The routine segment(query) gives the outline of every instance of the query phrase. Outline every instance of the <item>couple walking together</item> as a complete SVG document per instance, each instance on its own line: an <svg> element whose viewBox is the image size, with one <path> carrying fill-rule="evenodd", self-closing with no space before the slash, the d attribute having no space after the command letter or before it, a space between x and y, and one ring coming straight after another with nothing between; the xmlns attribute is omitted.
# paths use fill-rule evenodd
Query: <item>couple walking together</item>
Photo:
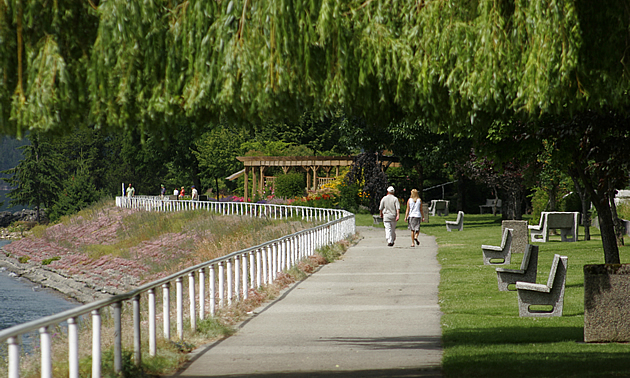
<svg viewBox="0 0 630 378"><path fill-rule="evenodd" d="M400 205L398 199L394 195L395 190L391 185L387 189L388 194L382 198L379 207L380 215L383 220L388 246L393 246L396 239L396 226L399 216ZM412 247L419 243L418 239L421 223L424 218L424 214L422 208L422 202L416 189L412 189L411 196L408 201L406 210L405 219L408 223L408 228L411 232L411 237Z"/></svg>

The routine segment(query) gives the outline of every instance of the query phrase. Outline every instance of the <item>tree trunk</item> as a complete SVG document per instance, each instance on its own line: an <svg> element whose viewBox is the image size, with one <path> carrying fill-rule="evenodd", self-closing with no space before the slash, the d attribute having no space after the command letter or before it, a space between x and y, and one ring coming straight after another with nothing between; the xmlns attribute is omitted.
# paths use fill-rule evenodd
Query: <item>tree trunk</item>
<svg viewBox="0 0 630 378"><path fill-rule="evenodd" d="M417 189L421 199L423 196L423 175L424 177L423 170L423 166L420 164L416 166L416 169L418 173L417 182Z"/></svg>
<svg viewBox="0 0 630 378"><path fill-rule="evenodd" d="M619 264L620 262L619 251L617 243L615 230L612 213L608 199L606 195L597 195L595 192L591 193L591 197L596 208L597 209L604 252L605 264Z"/></svg>
<svg viewBox="0 0 630 378"><path fill-rule="evenodd" d="M506 190L504 192L505 201L504 199L503 203L503 213L502 220L522 220L522 198L523 196L522 189L513 188Z"/></svg>
<svg viewBox="0 0 630 378"><path fill-rule="evenodd" d="M584 188L580 184L576 176L570 172L571 177L574 183L575 189L580 197L582 210L582 224L584 228L584 233L585 235L584 240L591 240L590 233L590 227L591 223L590 214L589 203L590 205L590 199L586 193Z"/></svg>
<svg viewBox="0 0 630 378"><path fill-rule="evenodd" d="M196 164L191 164L192 176L193 183L200 193L200 194L204 193L202 191L200 179L199 180L198 168Z"/></svg>
<svg viewBox="0 0 630 378"><path fill-rule="evenodd" d="M216 199L217 201L220 199L219 188L218 179L219 178L215 177L216 191ZM253 198L252 199L253 201Z"/></svg>
<svg viewBox="0 0 630 378"><path fill-rule="evenodd" d="M463 172L459 171L458 170L457 191L458 192L457 199L457 211L463 211L465 199L465 178Z"/></svg>

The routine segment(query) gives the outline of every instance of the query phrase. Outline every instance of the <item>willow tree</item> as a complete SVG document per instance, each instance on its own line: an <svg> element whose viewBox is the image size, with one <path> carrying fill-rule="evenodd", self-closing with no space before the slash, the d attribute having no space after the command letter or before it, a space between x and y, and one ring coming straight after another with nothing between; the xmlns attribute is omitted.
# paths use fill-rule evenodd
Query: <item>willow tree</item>
<svg viewBox="0 0 630 378"><path fill-rule="evenodd" d="M0 4L0 133L21 136L25 129L44 130L72 130L80 123L84 123L88 114L87 67L98 26L98 18L96 14L96 5L90 1L2 0Z"/></svg>
<svg viewBox="0 0 630 378"><path fill-rule="evenodd" d="M0 91L2 130L62 128L86 108L97 125L142 129L144 133L168 132L171 122L197 124L220 119L249 122L272 119L295 119L306 110L323 117L341 109L348 116L361 118L374 133L393 122L421 120L434 131L465 135L513 138L517 132L512 126L527 124L526 133L535 134L539 118L550 115L565 121L582 112L623 111L628 107L630 36L630 11L627 0L419 0L415 1L325 0L260 1L242 0L110 0L99 3L92 14L90 2L5 0L0 3L0 79L5 84ZM606 262L618 262L618 251L604 244ZM83 107L86 91L90 101Z"/></svg>

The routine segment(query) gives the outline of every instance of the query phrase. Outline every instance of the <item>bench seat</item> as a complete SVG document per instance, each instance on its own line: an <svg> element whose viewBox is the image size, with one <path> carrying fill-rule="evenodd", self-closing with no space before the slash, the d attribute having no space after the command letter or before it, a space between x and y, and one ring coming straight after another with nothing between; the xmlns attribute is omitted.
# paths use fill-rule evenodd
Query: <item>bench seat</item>
<svg viewBox="0 0 630 378"><path fill-rule="evenodd" d="M546 285L529 282L525 282L517 281L515 285L518 293L519 315L522 317L547 317L562 316L567 269L567 257L555 254L548 280ZM530 309L535 305L552 306L550 311Z"/></svg>

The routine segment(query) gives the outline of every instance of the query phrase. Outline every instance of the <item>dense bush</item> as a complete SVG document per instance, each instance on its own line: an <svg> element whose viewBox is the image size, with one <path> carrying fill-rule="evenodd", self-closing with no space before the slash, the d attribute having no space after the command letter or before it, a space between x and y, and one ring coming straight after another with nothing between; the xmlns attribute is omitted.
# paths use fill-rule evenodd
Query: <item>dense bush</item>
<svg viewBox="0 0 630 378"><path fill-rule="evenodd" d="M298 196L303 196L305 191L306 183L304 174L300 173L292 173L290 174L282 175L278 176L275 180L275 195L279 197L292 198Z"/></svg>
<svg viewBox="0 0 630 378"><path fill-rule="evenodd" d="M360 193L360 188L359 184L352 184L346 183L339 186L340 195L339 198L339 207L348 211L355 213L357 213L359 208L360 202L359 191Z"/></svg>

